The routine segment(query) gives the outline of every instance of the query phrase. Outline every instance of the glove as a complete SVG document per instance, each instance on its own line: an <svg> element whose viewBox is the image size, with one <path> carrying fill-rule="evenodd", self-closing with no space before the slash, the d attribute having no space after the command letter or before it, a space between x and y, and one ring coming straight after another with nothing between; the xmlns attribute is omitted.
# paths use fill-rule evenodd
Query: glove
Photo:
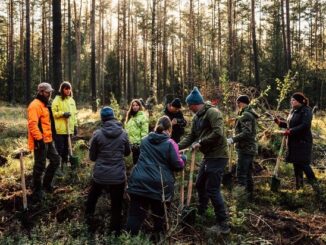
<svg viewBox="0 0 326 245"><path fill-rule="evenodd" d="M71 114L70 112L64 112L63 117L68 118L72 115Z"/></svg>
<svg viewBox="0 0 326 245"><path fill-rule="evenodd" d="M187 160L187 157L184 153L183 155L182 153L181 158L184 162L185 164Z"/></svg>
<svg viewBox="0 0 326 245"><path fill-rule="evenodd" d="M191 149L194 150L196 150L200 148L201 147L200 142L195 142L191 145Z"/></svg>
<svg viewBox="0 0 326 245"><path fill-rule="evenodd" d="M36 140L34 141L35 149L39 150L40 149L44 149L45 148L45 144L43 140L43 139L39 140Z"/></svg>
<svg viewBox="0 0 326 245"><path fill-rule="evenodd" d="M233 139L231 138L227 138L227 144L230 145L234 143Z"/></svg>
<svg viewBox="0 0 326 245"><path fill-rule="evenodd" d="M74 136L76 136L78 132L77 127L78 126L74 126Z"/></svg>
<svg viewBox="0 0 326 245"><path fill-rule="evenodd" d="M291 130L290 129L286 129L283 134L285 136L289 136L291 134Z"/></svg>

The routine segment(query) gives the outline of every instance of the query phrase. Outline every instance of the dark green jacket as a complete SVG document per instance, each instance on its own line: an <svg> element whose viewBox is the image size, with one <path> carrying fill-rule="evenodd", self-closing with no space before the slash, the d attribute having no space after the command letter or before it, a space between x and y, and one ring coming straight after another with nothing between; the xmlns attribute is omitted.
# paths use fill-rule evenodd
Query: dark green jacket
<svg viewBox="0 0 326 245"><path fill-rule="evenodd" d="M202 109L203 110L198 111L194 117L192 123L191 132L186 136L183 139L179 144L179 148L182 149L186 148L190 146L195 142L200 142L201 146L199 150L204 154L204 158L228 158L228 152L224 128L223 120L221 112L217 109L206 103Z"/></svg>
<svg viewBox="0 0 326 245"><path fill-rule="evenodd" d="M240 111L235 126L235 135L233 138L233 140L236 145L236 147L237 151L243 153L252 155L256 155L258 151L258 148L256 138L257 125L256 120L258 116L253 109L249 106L247 106Z"/></svg>

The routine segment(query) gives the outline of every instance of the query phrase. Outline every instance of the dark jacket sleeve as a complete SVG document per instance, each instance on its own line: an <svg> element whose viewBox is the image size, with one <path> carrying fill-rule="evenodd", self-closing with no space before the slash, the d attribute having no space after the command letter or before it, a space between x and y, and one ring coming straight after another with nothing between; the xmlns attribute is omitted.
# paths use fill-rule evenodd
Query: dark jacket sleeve
<svg viewBox="0 0 326 245"><path fill-rule="evenodd" d="M310 129L311 125L312 117L312 112L306 109L302 109L304 110L300 113L302 114L301 119L302 119L300 124L292 128L290 128L291 132L291 136L292 135L300 134L303 131L309 129Z"/></svg>
<svg viewBox="0 0 326 245"><path fill-rule="evenodd" d="M181 141L182 142L179 142L178 146L180 150L184 149L190 146L196 139L196 137L194 131L194 123L192 123L192 127L190 133L185 136Z"/></svg>
<svg viewBox="0 0 326 245"><path fill-rule="evenodd" d="M251 117L245 113L244 113L242 117L238 119L238 123L240 124L240 129L241 127L240 133L234 136L233 139L234 142L238 142L251 136L253 132L252 131L253 125L253 121Z"/></svg>
<svg viewBox="0 0 326 245"><path fill-rule="evenodd" d="M211 108L207 110L207 118L212 128L211 133L201 139L201 145L203 146L213 144L217 141L215 140L221 137L224 137L224 131L223 127L224 127L222 118L221 113L214 108Z"/></svg>
<svg viewBox="0 0 326 245"><path fill-rule="evenodd" d="M184 117L182 113L180 113L180 118L178 120L178 125L183 128L186 127L187 123L187 122Z"/></svg>
<svg viewBox="0 0 326 245"><path fill-rule="evenodd" d="M125 150L124 155L126 156L130 155L131 151L131 149L129 139L127 134L125 134L125 144L124 146Z"/></svg>
<svg viewBox="0 0 326 245"><path fill-rule="evenodd" d="M284 121L280 121L279 127L282 128L287 128L287 123Z"/></svg>
<svg viewBox="0 0 326 245"><path fill-rule="evenodd" d="M90 144L89 153L89 157L91 161L96 161L98 154L98 147L99 149L97 142L97 131L95 131L92 138L91 137Z"/></svg>

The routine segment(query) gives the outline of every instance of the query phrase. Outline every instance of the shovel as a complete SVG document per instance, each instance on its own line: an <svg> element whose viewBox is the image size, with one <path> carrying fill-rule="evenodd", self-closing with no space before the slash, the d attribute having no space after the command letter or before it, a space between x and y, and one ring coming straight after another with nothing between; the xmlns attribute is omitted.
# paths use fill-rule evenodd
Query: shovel
<svg viewBox="0 0 326 245"><path fill-rule="evenodd" d="M233 145L232 145L230 146L229 147L229 155L228 168L228 172L224 174L222 178L222 182L223 186L225 186L228 190L232 190L233 184L232 165L232 157L233 149Z"/></svg>
<svg viewBox="0 0 326 245"><path fill-rule="evenodd" d="M23 226L26 228L30 228L31 224L30 220L29 219L29 215L27 201L27 196L25 178L25 171L23 159L23 152L21 152L20 155L19 159L20 161L21 179L22 192L23 196L22 195L23 205L23 210L20 215L19 214Z"/></svg>
<svg viewBox="0 0 326 245"><path fill-rule="evenodd" d="M271 181L271 191L276 192L277 192L280 186L280 182L281 182L279 178L278 177L278 173L281 161L281 158L283 154L283 149L285 144L286 138L286 136L283 136L281 144L278 155L275 167L273 173L273 175Z"/></svg>
<svg viewBox="0 0 326 245"><path fill-rule="evenodd" d="M77 167L79 165L79 161L78 157L74 156L73 155L72 148L72 144L71 137L69 129L69 118L67 118L66 121L67 126L68 142L69 153L68 156L68 161L70 162L71 166L73 169Z"/></svg>
<svg viewBox="0 0 326 245"><path fill-rule="evenodd" d="M191 197L192 197L193 181L193 176L195 164L195 150L193 150L192 153L191 157L191 161L189 177L187 195L186 206L183 208L182 213L182 220L184 224L190 225L195 223L196 216L196 212L197 212L196 208L190 207Z"/></svg>

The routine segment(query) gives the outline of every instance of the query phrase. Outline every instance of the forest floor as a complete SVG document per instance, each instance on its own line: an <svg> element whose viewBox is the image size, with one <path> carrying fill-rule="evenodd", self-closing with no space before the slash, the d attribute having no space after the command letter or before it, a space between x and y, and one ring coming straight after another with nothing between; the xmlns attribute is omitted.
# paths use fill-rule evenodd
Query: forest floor
<svg viewBox="0 0 326 245"><path fill-rule="evenodd" d="M33 162L33 155L27 151L26 109L22 107L9 107L0 103L0 244L152 244L149 234L153 224L150 219L146 220L143 234L131 238L126 232L119 237L114 237L109 231L110 209L110 198L105 193L99 200L96 210L96 221L94 225L95 233L90 233L84 222L84 206L88 191L93 164L88 158L87 145L93 131L100 126L98 114L92 114L90 110L86 109L79 110L79 130L78 137L73 140L74 154L80 158L80 166L74 171L68 166L64 167L64 177L56 176L54 184L58 187L53 194L47 194L41 204L33 204L30 199L31 191L31 178ZM313 120L314 146L313 168L320 182L320 186L323 191L322 197L318 198L307 181L302 190L296 190L292 165L282 163L280 173L281 185L279 191L275 193L270 191L270 183L280 141L280 136L271 135L264 131L266 124L260 123L260 140L260 150L255 162L254 176L255 190L253 199L249 202L245 202L235 187L231 189L223 186L222 190L230 215L231 232L228 236L208 232L207 228L214 225L214 213L211 205L205 217L201 219L197 218L195 223L185 224L181 222L180 198L179 191L181 180L181 174L176 174L176 186L175 197L169 213L169 229L166 235L158 240L158 244L326 244L326 116L322 113ZM23 159L25 168L28 202L28 210L23 210L20 165L18 157L21 151L25 152ZM129 156L126 160L128 171L133 167ZM123 209L126 216L129 201L125 200ZM202 157L198 152L196 159L198 169ZM195 206L197 197L194 192L191 206ZM188 175L188 165L186 175Z"/></svg>

